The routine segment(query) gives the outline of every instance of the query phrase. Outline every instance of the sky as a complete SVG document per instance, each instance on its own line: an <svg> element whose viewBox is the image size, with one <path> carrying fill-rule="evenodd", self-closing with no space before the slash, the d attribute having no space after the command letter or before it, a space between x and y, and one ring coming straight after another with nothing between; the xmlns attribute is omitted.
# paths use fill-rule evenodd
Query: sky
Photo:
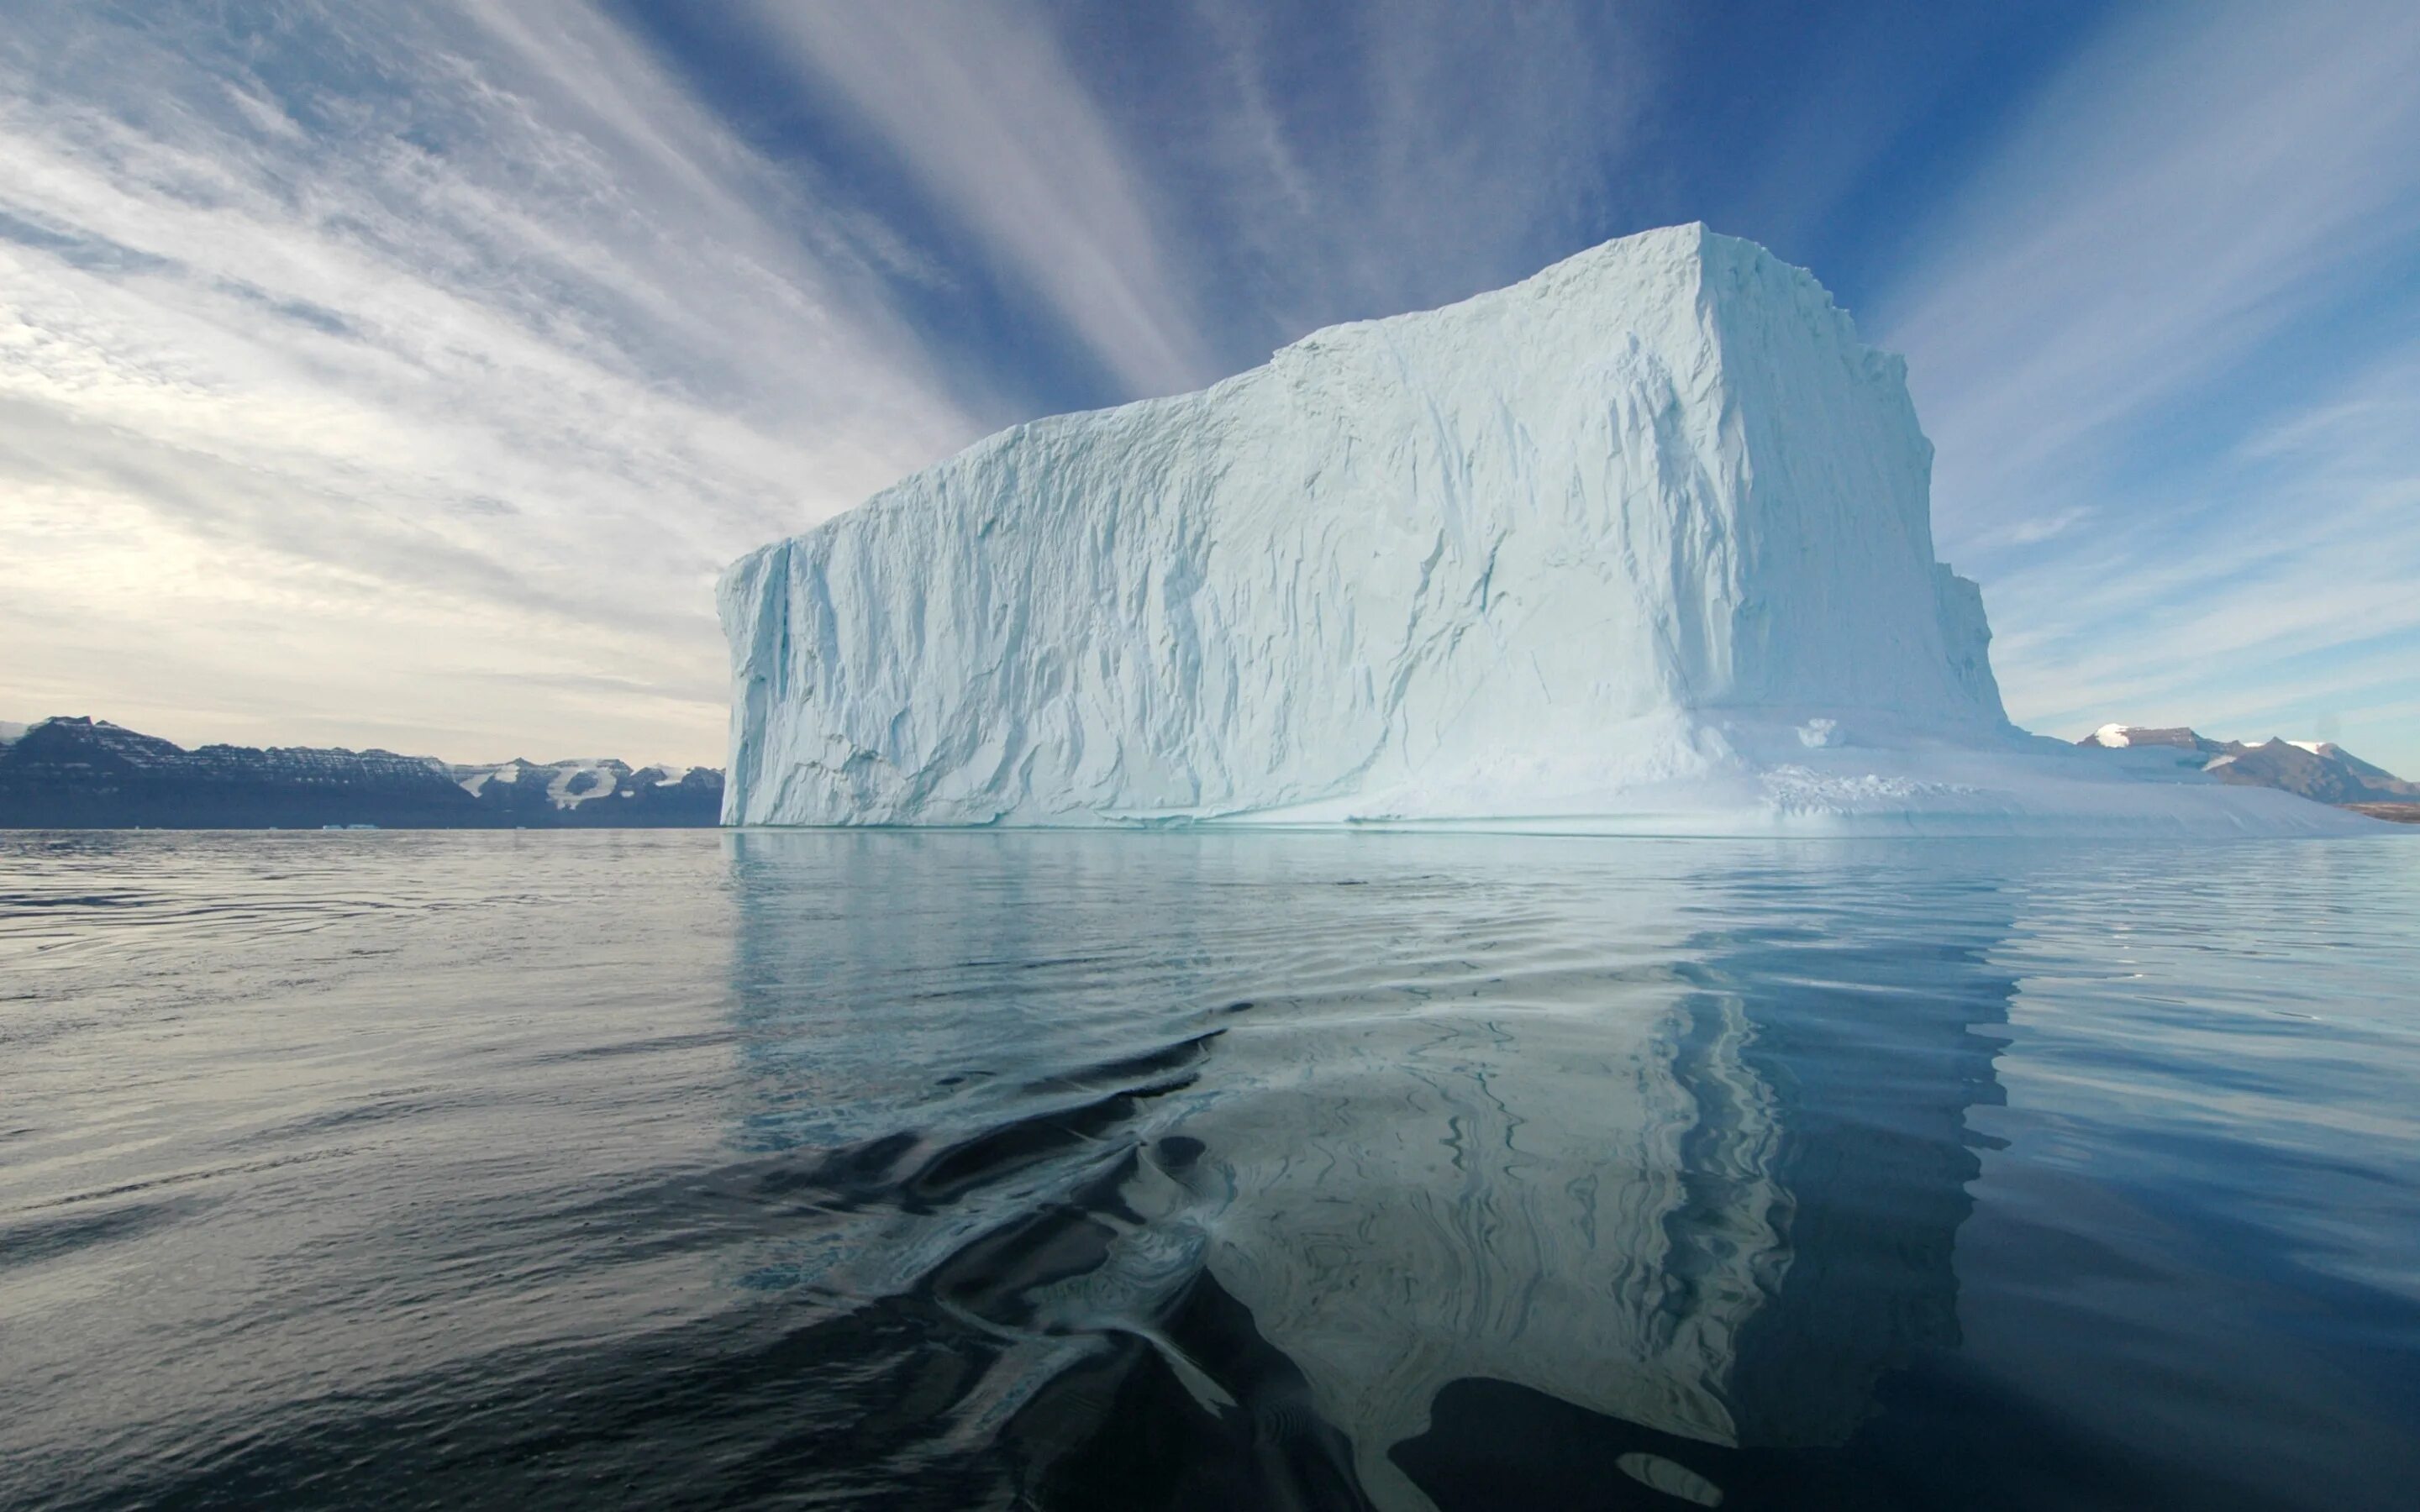
<svg viewBox="0 0 2420 1512"><path fill-rule="evenodd" d="M710 592L721 567L1009 423L1206 385L1324 324L1433 306L1511 282L1606 238L1699 219L1815 270L1874 344L1907 355L1919 417L1935 444L1934 522L1941 555L1983 586L2010 716L2069 738L2107 720L2321 739L2420 776L2420 8L2406 1L1991 6L1585 0L1564 4L728 0L0 0L0 719L88 713L180 741L376 746L467 761L597 755L721 764L727 670Z"/></svg>

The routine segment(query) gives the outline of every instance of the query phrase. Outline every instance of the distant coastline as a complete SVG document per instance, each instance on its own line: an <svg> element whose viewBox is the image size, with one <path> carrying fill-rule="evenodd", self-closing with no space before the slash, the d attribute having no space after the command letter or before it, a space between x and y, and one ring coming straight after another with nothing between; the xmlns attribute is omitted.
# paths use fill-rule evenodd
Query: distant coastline
<svg viewBox="0 0 2420 1512"><path fill-rule="evenodd" d="M639 766L613 759L461 764L380 750L209 745L188 750L163 739L89 717L54 717L27 726L0 728L0 828L560 828L711 827L721 823L722 772L704 767Z"/></svg>
<svg viewBox="0 0 2420 1512"><path fill-rule="evenodd" d="M461 764L370 748L207 745L193 749L98 718L63 716L25 725L0 721L0 829L89 828L249 829L716 827L721 823L725 774L716 768L631 764L614 758ZM2382 821L2420 825L2420 787L2323 742L2218 742L2187 728L2161 729L2112 724L2077 742L2087 747L2168 746L2224 782L2279 789Z"/></svg>

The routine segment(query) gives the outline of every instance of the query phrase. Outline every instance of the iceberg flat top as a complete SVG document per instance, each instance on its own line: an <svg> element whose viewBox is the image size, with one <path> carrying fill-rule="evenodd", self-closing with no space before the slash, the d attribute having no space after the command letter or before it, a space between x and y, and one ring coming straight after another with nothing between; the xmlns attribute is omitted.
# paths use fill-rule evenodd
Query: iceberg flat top
<svg viewBox="0 0 2420 1512"><path fill-rule="evenodd" d="M1208 391L1017 425L910 477L821 527L743 558L720 585L736 680L725 822L751 824L1449 823L1730 831L1878 821L1993 829L2130 815L2155 828L2319 828L2349 820L2268 809L2246 794L2038 743L2009 726L1990 671L1980 591L1935 561L1929 515L1930 446L1917 427L1900 359L1869 349L1812 275L1696 224L1611 240L1512 285L1442 309L1321 330Z"/></svg>

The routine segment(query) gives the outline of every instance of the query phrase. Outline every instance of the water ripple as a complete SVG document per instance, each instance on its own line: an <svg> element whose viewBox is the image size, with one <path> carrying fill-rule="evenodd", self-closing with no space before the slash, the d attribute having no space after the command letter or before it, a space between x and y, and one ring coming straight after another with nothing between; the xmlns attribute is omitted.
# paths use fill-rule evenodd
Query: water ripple
<svg viewBox="0 0 2420 1512"><path fill-rule="evenodd" d="M0 840L0 1349L13 1410L0 1415L0 1502L22 1506L463 1504L1159 1507L2398 1505L2420 1460L2398 1409L2420 1384L2420 1130L2408 1091L2420 1070L2420 848L2388 842L2186 847L1600 841L1482 836L620 835L101 835Z"/></svg>

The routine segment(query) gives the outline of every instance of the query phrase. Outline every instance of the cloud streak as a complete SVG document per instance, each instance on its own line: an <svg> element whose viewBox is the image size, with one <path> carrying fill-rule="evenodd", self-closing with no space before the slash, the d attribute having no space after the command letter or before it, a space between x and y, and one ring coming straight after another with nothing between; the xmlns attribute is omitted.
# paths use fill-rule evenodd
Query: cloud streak
<svg viewBox="0 0 2420 1512"><path fill-rule="evenodd" d="M1195 334L1201 320L1157 235L1158 213L1109 122L1051 38L1047 20L1019 5L959 6L903 1L876 6L758 5L752 14L758 29L815 85L839 92L931 193L974 231L981 244L1050 304L1110 372L1136 395L1181 391L1218 377L1217 365Z"/></svg>
<svg viewBox="0 0 2420 1512"><path fill-rule="evenodd" d="M1390 0L1326 9L1329 32L1312 32L1297 13L1198 4L1196 47L1212 63L1159 146L1173 177L1192 186L1191 242L1218 250L1218 275L1249 294L1245 320L1266 347L1321 325L1432 306L1516 280L1605 235L1611 177L1637 146L1634 135L1652 93L1648 43L1613 8L1554 5L1475 8L1434 0Z"/></svg>
<svg viewBox="0 0 2420 1512"><path fill-rule="evenodd" d="M2149 8L2116 30L2055 80L1938 225L1922 266L1887 300L1877 328L1915 362L1927 419L1943 454L1939 507L1951 538L2056 496L2061 481L2123 440L2127 428L2206 389L2295 322L2373 279L2420 234L2420 163L2409 148L2420 136L2420 12L2391 3L2295 8L2224 5Z"/></svg>
<svg viewBox="0 0 2420 1512"><path fill-rule="evenodd" d="M6 696L31 714L82 710L151 640L214 670L97 711L184 735L266 738L383 719L461 751L610 741L637 753L711 758L723 671L706 586L720 564L755 541L831 513L971 433L880 296L888 250L750 153L614 28L578 6L292 8L271 35L240 42L197 9L155 8L138 24L99 31L85 7L30 9L0 53L0 483L19 503L0 518L0 597L15 646ZM606 664L688 693L678 711L466 693L445 671ZM373 675L410 645L412 677Z"/></svg>
<svg viewBox="0 0 2420 1512"><path fill-rule="evenodd" d="M2282 8L2251 4L2159 8L2128 13L2045 89L1933 225L1916 267L1885 302L1881 337L1909 353L1921 411L1939 450L1934 507L1944 547L1985 579L2011 713L2066 733L2107 718L2304 722L2322 716L2308 660L2331 648L2379 641L2410 649L2420 524L2402 480L2420 472L2420 424L2350 424L2348 417L2410 388L2420 363L2407 293L2400 320L2333 326L2349 310L2393 309L2420 225L2420 12L2392 3ZM2393 762L2420 766L2420 728L2383 717L2346 733ZM2337 680L2350 698L2395 675L2392 667L2350 651ZM2294 355L2311 343L2366 353L2358 375Z"/></svg>
<svg viewBox="0 0 2420 1512"><path fill-rule="evenodd" d="M2332 719L2347 746L2378 760L2414 768L2404 739L2420 656L2420 350L2364 369L2234 445L2213 472L2223 480L2182 518L2155 514L2105 531L2071 550L2009 573L1999 589L2000 660L2009 700L2053 731L2074 734L2118 711L2139 723L2198 722L2225 733L2306 735Z"/></svg>
<svg viewBox="0 0 2420 1512"><path fill-rule="evenodd" d="M1108 397L1124 399L1201 386L1252 363L1315 327L1445 302L1516 279L1599 237L1604 180L1648 94L1638 48L1614 14L1555 3L1483 12L1440 0L1395 0L1300 11L1203 4L1111 17L1006 0L973 7L920 0L876 7L797 7L758 0L744 33L783 62L799 99L842 100L841 114L937 210L943 238L962 238L995 272L1038 299L1109 379Z"/></svg>

